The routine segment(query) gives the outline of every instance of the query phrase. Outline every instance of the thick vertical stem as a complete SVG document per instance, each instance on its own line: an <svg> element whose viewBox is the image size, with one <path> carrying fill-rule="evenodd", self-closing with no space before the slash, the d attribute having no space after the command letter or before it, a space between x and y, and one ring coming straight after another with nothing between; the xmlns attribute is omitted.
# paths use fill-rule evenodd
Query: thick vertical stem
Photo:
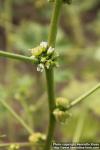
<svg viewBox="0 0 100 150"><path fill-rule="evenodd" d="M44 150L49 150L51 146L51 142L53 137L54 130L56 122L55 120L52 112L53 112L55 105L55 101L54 86L54 79L53 68L48 68L50 69L45 69L46 73L47 87L48 92L48 96L49 112L49 124L47 138L46 143L44 147ZM56 38L57 32L57 27L59 19L61 7L62 5L62 0L55 0L53 12L51 22L49 35L48 40L48 45L54 47L55 47Z"/></svg>
<svg viewBox="0 0 100 150"><path fill-rule="evenodd" d="M48 44L53 47L55 47L56 39L57 31L57 27L59 19L61 8L62 4L62 0L55 0L53 12L51 20L50 29L49 35L48 38Z"/></svg>
<svg viewBox="0 0 100 150"><path fill-rule="evenodd" d="M55 102L54 87L54 82L53 69L52 68L48 70L46 70L46 77L47 83L48 97L49 111L49 124L47 138L46 144L44 150L50 149L51 141L52 140L55 126L56 121L55 123L55 117L54 119L53 113L52 113L55 106Z"/></svg>

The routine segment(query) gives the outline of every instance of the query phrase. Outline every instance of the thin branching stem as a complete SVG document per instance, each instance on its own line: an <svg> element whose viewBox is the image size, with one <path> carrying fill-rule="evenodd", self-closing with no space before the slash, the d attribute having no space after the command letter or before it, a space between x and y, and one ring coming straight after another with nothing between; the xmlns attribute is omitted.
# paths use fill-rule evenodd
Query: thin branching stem
<svg viewBox="0 0 100 150"><path fill-rule="evenodd" d="M7 52L1 51L0 49L0 57L4 57L8 58L15 59L23 61L30 62L34 64L35 63L33 59L33 58L26 56L18 54Z"/></svg>
<svg viewBox="0 0 100 150"><path fill-rule="evenodd" d="M70 109L75 106L88 97L98 89L100 88L100 83L97 84L97 85L90 90L79 97L77 98L73 101L71 103L68 107L67 109Z"/></svg>
<svg viewBox="0 0 100 150"><path fill-rule="evenodd" d="M0 100L0 103L12 114L15 119L16 117L17 122L18 120L20 124L27 130L30 135L31 133L32 135L33 131L25 122L22 118L18 115L17 114L6 102L5 100Z"/></svg>

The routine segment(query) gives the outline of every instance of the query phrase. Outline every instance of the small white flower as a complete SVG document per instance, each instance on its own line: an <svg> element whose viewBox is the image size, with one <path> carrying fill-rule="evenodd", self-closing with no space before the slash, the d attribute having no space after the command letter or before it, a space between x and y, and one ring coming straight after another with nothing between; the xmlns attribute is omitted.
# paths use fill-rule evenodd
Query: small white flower
<svg viewBox="0 0 100 150"><path fill-rule="evenodd" d="M54 52L54 48L50 47L49 48L47 52L47 54L52 54Z"/></svg>
<svg viewBox="0 0 100 150"><path fill-rule="evenodd" d="M44 68L44 65L43 64L39 64L37 67L37 71L40 72L38 71L43 72Z"/></svg>
<svg viewBox="0 0 100 150"><path fill-rule="evenodd" d="M43 48L47 48L48 44L47 42L42 41L40 44L41 47Z"/></svg>

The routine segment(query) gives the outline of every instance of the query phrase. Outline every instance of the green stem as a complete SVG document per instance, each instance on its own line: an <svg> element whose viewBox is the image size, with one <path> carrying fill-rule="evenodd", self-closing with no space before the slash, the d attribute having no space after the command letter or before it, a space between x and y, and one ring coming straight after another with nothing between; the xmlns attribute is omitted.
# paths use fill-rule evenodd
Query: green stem
<svg viewBox="0 0 100 150"><path fill-rule="evenodd" d="M15 59L23 61L35 63L35 60L34 62L33 58L26 56L12 53L6 52L0 50L0 57L7 57L8 58Z"/></svg>
<svg viewBox="0 0 100 150"><path fill-rule="evenodd" d="M53 136L56 122L54 118L53 113L52 113L55 107L55 101L54 86L54 79L53 68L48 68L50 69L45 69L46 75L47 84L48 96L49 112L49 124L47 138L44 148L44 150L49 150L51 146L51 143ZM55 47L56 40L57 30L58 21L59 21L60 12L62 4L62 0L55 0L53 12L51 22L49 35L48 40L48 45L54 47Z"/></svg>
<svg viewBox="0 0 100 150"><path fill-rule="evenodd" d="M56 121L55 123L55 117L54 119L53 113L52 113L55 107L55 102L54 87L54 80L53 73L53 69L52 68L48 70L46 70L46 77L47 83L48 97L49 111L49 124L47 138L46 143L44 149L45 150L49 149L47 150L49 150L51 145L51 139L52 141L55 125Z"/></svg>
<svg viewBox="0 0 100 150"><path fill-rule="evenodd" d="M20 102L24 110L24 115L27 121L28 125L30 125L30 126L33 130L34 131L33 119L33 115L31 114L29 110L29 106L26 102L24 98L20 100L22 101ZM35 106L34 105L34 107L35 107Z"/></svg>
<svg viewBox="0 0 100 150"><path fill-rule="evenodd" d="M50 30L48 38L48 45L54 47L55 47L56 40L57 30L58 23L61 9L62 4L62 0L55 0L53 12L51 20L50 29Z"/></svg>
<svg viewBox="0 0 100 150"><path fill-rule="evenodd" d="M33 130L26 124L22 118L18 115L17 114L6 102L5 100L0 100L0 103L13 115L17 120L18 121L19 121L22 126L27 130L29 134L32 134L33 132Z"/></svg>
<svg viewBox="0 0 100 150"><path fill-rule="evenodd" d="M75 106L83 100L89 96L93 93L98 89L100 88L100 84L99 82L96 86L84 94L79 97L73 101L71 103L68 107L67 109L69 109Z"/></svg>

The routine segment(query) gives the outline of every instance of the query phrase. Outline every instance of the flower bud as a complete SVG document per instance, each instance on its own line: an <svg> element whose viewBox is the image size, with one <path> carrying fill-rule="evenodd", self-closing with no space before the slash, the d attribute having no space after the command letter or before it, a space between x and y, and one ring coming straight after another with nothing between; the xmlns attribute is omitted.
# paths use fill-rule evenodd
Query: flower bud
<svg viewBox="0 0 100 150"><path fill-rule="evenodd" d="M53 61L49 60L45 63L45 66L48 70L52 64L52 62Z"/></svg>
<svg viewBox="0 0 100 150"><path fill-rule="evenodd" d="M47 54L50 55L54 52L54 48L50 47L49 47L47 51Z"/></svg>
<svg viewBox="0 0 100 150"><path fill-rule="evenodd" d="M54 48L50 46L51 47L49 47L47 42L42 41L39 46L38 46L34 48L30 49L32 54L33 55L29 57L32 58L33 61L36 65L37 63L37 71L38 71L42 72L44 69L44 67L48 69L51 67L57 67L58 65L57 61L58 55L55 51L54 53Z"/></svg>
<svg viewBox="0 0 100 150"><path fill-rule="evenodd" d="M29 142L33 143L33 144L45 141L46 137L44 134L38 133L33 133L33 134L29 136Z"/></svg>
<svg viewBox="0 0 100 150"><path fill-rule="evenodd" d="M41 62L44 63L46 62L46 57L41 57Z"/></svg>
<svg viewBox="0 0 100 150"><path fill-rule="evenodd" d="M34 55L36 57L42 54L43 50L42 50L41 46L37 46L37 47L30 49L33 57Z"/></svg>
<svg viewBox="0 0 100 150"><path fill-rule="evenodd" d="M69 111L63 111L59 109L55 109L53 112L53 113L55 117L55 118L58 122L65 123L66 121L70 116L71 115L67 112Z"/></svg>
<svg viewBox="0 0 100 150"><path fill-rule="evenodd" d="M43 41L40 43L40 45L41 47L46 49L48 45L48 43Z"/></svg>
<svg viewBox="0 0 100 150"><path fill-rule="evenodd" d="M12 144L10 145L8 150L19 150L20 146L17 144Z"/></svg>
<svg viewBox="0 0 100 150"><path fill-rule="evenodd" d="M69 100L67 98L59 97L56 99L56 107L63 109L67 109L67 107L69 104Z"/></svg>
<svg viewBox="0 0 100 150"><path fill-rule="evenodd" d="M44 68L44 65L43 64L39 64L37 67L37 71L43 72Z"/></svg>
<svg viewBox="0 0 100 150"><path fill-rule="evenodd" d="M42 52L45 52L47 50L48 44L47 42L42 41L40 44L40 46L42 50Z"/></svg>

